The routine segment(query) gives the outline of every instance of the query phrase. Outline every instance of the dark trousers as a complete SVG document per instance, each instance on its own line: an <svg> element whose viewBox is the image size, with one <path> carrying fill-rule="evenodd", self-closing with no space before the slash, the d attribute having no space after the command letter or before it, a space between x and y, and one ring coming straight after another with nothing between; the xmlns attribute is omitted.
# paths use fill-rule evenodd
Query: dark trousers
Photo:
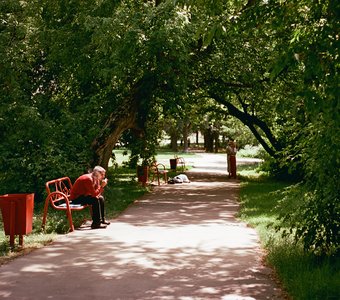
<svg viewBox="0 0 340 300"><path fill-rule="evenodd" d="M80 196L72 201L73 204L90 205L92 206L92 217L93 223L98 224L99 224L101 220L104 220L104 197L100 196L97 198L90 196Z"/></svg>

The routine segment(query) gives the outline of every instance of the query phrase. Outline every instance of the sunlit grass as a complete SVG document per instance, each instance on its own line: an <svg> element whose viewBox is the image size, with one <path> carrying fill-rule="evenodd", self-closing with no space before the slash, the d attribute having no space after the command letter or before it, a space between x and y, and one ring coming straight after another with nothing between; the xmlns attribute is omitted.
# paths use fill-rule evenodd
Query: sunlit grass
<svg viewBox="0 0 340 300"><path fill-rule="evenodd" d="M239 178L241 179L245 179L249 181L250 179L255 180L259 180L259 178L266 176L266 173L261 171L260 168L260 163L256 162L253 163L243 164L238 165L237 168L237 173Z"/></svg>
<svg viewBox="0 0 340 300"><path fill-rule="evenodd" d="M241 207L239 217L257 230L262 244L268 254L266 258L268 264L274 267L284 286L293 299L305 300L314 299L339 299L340 291L340 265L339 258L334 257L326 258L321 258L304 252L301 243L296 243L291 235L283 239L281 233L274 228L278 225L284 228L286 224L284 224L278 218L281 213L289 213L290 207L277 206L285 194L285 190L290 186L290 183L274 181L265 176L253 174L249 177L243 175L242 180L240 197ZM296 199L297 203L301 199Z"/></svg>
<svg viewBox="0 0 340 300"><path fill-rule="evenodd" d="M9 236L6 236L1 224L0 229L0 265L23 254L25 254L35 249L40 248L52 242L56 238L57 234L55 233L47 233L37 232L36 227L30 235L24 236L24 240L23 247L19 247L19 238L20 237L16 236L15 241L15 248L11 250L9 243Z"/></svg>
<svg viewBox="0 0 340 300"><path fill-rule="evenodd" d="M259 153L264 149L260 146L256 146L246 145L244 148L239 150L237 154L238 157L250 157L255 158L259 157Z"/></svg>

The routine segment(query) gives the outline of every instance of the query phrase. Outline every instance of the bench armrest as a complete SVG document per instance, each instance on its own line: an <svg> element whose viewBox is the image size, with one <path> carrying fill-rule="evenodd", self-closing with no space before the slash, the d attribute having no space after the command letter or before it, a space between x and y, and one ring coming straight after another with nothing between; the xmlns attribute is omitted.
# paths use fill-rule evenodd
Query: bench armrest
<svg viewBox="0 0 340 300"><path fill-rule="evenodd" d="M53 207L58 210L59 209L66 209L64 208L70 209L70 201L67 195L59 191L56 191L49 194L46 199L45 202L50 202Z"/></svg>

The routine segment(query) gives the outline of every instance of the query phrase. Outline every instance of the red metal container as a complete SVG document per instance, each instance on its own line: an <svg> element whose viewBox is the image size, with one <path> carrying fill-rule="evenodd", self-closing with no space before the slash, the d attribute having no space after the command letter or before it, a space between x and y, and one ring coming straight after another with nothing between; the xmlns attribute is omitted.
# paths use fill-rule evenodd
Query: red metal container
<svg viewBox="0 0 340 300"><path fill-rule="evenodd" d="M5 234L11 236L10 241L12 247L14 244L14 235L20 235L20 243L22 246L22 235L29 234L32 230L33 217L34 201L34 193L30 194L8 194L0 196L0 205L4 226Z"/></svg>
<svg viewBox="0 0 340 300"><path fill-rule="evenodd" d="M137 172L138 182L142 183L142 185L146 185L146 184L148 181L148 168L149 170L148 166L137 166Z"/></svg>

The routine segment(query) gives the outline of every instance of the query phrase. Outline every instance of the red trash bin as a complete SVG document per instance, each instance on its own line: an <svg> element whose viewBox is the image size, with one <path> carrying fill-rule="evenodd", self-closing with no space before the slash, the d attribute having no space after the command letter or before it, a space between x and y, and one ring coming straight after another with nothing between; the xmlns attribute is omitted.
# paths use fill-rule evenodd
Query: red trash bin
<svg viewBox="0 0 340 300"><path fill-rule="evenodd" d="M23 243L23 235L30 233L32 230L33 217L34 201L34 193L30 194L8 194L0 196L0 205L4 226L5 234L10 236L10 244L13 248L14 244L14 236L19 234L19 242L22 247Z"/></svg>
<svg viewBox="0 0 340 300"><path fill-rule="evenodd" d="M137 172L138 182L142 183L143 186L145 186L148 181L148 166L137 166Z"/></svg>

